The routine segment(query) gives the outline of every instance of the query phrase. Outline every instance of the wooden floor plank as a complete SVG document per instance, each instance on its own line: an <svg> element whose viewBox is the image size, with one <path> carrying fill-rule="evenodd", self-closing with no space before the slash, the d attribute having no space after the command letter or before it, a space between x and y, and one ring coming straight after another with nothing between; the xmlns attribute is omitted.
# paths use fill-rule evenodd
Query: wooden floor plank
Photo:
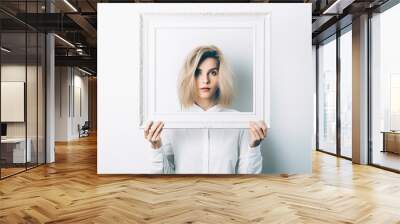
<svg viewBox="0 0 400 224"><path fill-rule="evenodd" d="M217 176L197 175L167 176L133 175L96 175L96 136L80 139L80 141L56 144L56 163L42 166L0 181L0 223L400 223L400 175L373 167L353 164L349 161L318 152L313 152L313 173L308 175L221 175Z"/></svg>

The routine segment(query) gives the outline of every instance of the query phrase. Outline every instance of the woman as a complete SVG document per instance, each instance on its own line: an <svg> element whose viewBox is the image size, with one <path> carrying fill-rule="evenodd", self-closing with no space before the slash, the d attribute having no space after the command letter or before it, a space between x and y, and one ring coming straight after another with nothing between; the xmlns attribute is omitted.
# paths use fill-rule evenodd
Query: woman
<svg viewBox="0 0 400 224"><path fill-rule="evenodd" d="M223 173L227 174L238 173L261 173L262 167L262 158L260 150L260 144L267 134L267 128L264 121L254 122L249 122L249 129L185 129L163 130L164 123L149 121L144 130L144 136L150 143L153 152L152 163L152 172L157 173ZM187 57L180 74L178 81L178 91L179 99L185 111L190 112L231 112L236 110L226 108L231 104L233 90L232 75L225 62L222 52L216 46L200 46L193 50Z"/></svg>

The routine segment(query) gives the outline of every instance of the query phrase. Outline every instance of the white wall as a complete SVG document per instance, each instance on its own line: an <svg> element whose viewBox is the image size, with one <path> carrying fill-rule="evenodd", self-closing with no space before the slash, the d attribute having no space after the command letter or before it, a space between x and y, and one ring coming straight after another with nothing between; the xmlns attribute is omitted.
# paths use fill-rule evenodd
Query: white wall
<svg viewBox="0 0 400 224"><path fill-rule="evenodd" d="M75 69L74 74L74 84L73 82L74 90L74 106L73 110L75 110L75 113L73 113L72 126L71 134L73 138L77 138L79 137L79 133L77 128L78 124L83 125L85 121L88 121L88 77L86 76L81 76L85 73L80 72L79 70ZM79 99L79 95L80 93L80 98ZM79 110L80 107L81 113ZM80 92L79 94L78 92L79 90Z"/></svg>
<svg viewBox="0 0 400 224"><path fill-rule="evenodd" d="M55 141L68 141L68 125L67 121L69 104L68 102L69 98L68 93L69 78L68 73L68 67L56 67L55 70L55 127Z"/></svg>
<svg viewBox="0 0 400 224"><path fill-rule="evenodd" d="M312 71L311 20L311 4L228 4L212 4L214 10L225 12L240 12L247 9L253 12L264 12L268 11L272 12L271 23L271 128L268 137L262 145L263 157L263 172L274 173L311 173L311 156L313 132L313 96L315 88L315 76ZM156 12L158 7L162 7L165 11L180 9L188 13L199 8L208 6L206 4L98 4L98 158L98 173L102 174L143 173L149 173L150 152L147 143L143 138L143 132L134 126L138 123L139 102L137 75L131 71L139 69L131 63L139 60L139 53L133 50L139 42L139 17L134 13L134 9L139 7L147 12Z"/></svg>
<svg viewBox="0 0 400 224"><path fill-rule="evenodd" d="M56 122L55 133L55 141L67 141L79 138L77 128L78 124L83 125L84 122L88 120L88 78L81 72L75 68L69 67L56 67L55 88L55 118ZM82 105L82 113L79 113L79 109L76 105ZM81 98L77 97L79 95L78 90L80 89ZM79 103L79 99L82 101Z"/></svg>

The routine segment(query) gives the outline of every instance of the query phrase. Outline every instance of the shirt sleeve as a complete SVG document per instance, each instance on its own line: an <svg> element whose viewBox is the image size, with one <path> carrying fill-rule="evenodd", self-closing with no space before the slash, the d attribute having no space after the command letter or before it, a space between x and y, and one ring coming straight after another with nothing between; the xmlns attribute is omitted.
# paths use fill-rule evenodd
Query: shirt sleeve
<svg viewBox="0 0 400 224"><path fill-rule="evenodd" d="M149 147L152 151L151 172L151 173L156 174L168 174L175 173L174 156L170 139L166 134L167 130L163 130L161 134L161 143L162 143L161 147L157 149L153 149L151 146L151 143L149 143Z"/></svg>
<svg viewBox="0 0 400 224"><path fill-rule="evenodd" d="M247 129L243 129L240 131L239 142L239 155L237 169L237 173L242 174L260 174L262 170L262 161L261 148L260 146L261 144L255 147L250 147L249 140L249 130Z"/></svg>

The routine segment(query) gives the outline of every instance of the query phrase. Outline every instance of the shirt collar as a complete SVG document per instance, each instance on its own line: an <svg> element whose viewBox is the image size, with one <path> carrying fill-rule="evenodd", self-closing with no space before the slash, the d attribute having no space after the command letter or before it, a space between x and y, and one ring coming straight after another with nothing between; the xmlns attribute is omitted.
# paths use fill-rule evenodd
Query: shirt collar
<svg viewBox="0 0 400 224"><path fill-rule="evenodd" d="M204 110L199 106L197 104L193 103L193 105L191 107L187 108L187 111L192 112L218 112L222 111L222 107L218 104L217 104L206 110Z"/></svg>

